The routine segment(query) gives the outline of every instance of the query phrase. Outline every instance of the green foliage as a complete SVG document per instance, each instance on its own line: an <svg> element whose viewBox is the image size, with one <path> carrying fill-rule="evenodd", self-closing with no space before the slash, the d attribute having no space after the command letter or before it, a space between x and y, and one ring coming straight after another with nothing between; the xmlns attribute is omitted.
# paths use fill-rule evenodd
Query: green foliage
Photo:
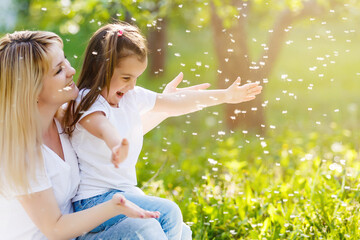
<svg viewBox="0 0 360 240"><path fill-rule="evenodd" d="M154 27L158 19L167 15L172 6L171 1L164 0L152 1L144 0L134 1L130 0L118 1L90 0L66 0L62 1L52 0L37 0L31 1L17 0L23 6L28 4L26 11L21 11L28 13L23 18L19 19L19 27L28 28L35 26L45 29L58 32L62 34L76 34L80 31L94 31L105 22L117 20L126 20L135 22L140 27L145 28L145 26Z"/></svg>
<svg viewBox="0 0 360 240"><path fill-rule="evenodd" d="M177 202L182 210L185 222L192 226L193 239L359 239L359 175L360 171L359 152L360 134L359 136L358 94L360 87L358 72L360 61L357 43L360 37L359 33L347 34L343 30L353 29L352 21L346 27L332 23L325 27L313 28L305 24L290 33L289 39L293 39L294 43L286 46L272 76L266 84L265 100L269 102L267 108L268 129L266 135L260 136L244 132L241 128L232 133L219 124L212 125L209 119L214 118L216 123L222 118L212 114L218 110L213 108L194 115L169 120L145 136L143 153L138 163L138 172L139 182L147 193L171 199ZM170 41L180 49L192 48L183 52L181 61L173 57L168 63L172 72L178 71L179 63L184 62L188 64L182 70L189 79L196 79L188 69L193 68L192 63L196 45L199 49L195 59L212 66L212 52L203 59L202 53L206 47L202 45L201 36L207 36L208 32L192 33L192 47L185 43L181 46L182 29L177 29L178 33ZM319 57L334 53L338 50L339 56L332 55L328 60L336 62L323 68ZM200 67L196 72L206 79L209 73ZM144 81L144 85L154 90L158 87L151 81ZM330 30L336 41L331 41L326 32ZM313 66L319 66L316 73L308 69ZM318 19L313 25L322 25L323 21ZM172 75L157 80L166 82ZM157 173L158 175L151 181L147 181ZM286 79L280 79L283 74L287 74ZM176 50L170 49L170 56ZM313 83L314 89L308 88Z"/></svg>
<svg viewBox="0 0 360 240"><path fill-rule="evenodd" d="M241 134L234 133L229 136L210 140L205 137L184 135L176 126L162 127L146 138L144 152L145 161L140 161L138 167L141 178L148 179L147 172L157 168L153 166L165 161L165 166L155 182L147 182L145 189L148 193L173 199L181 206L185 221L191 224L195 239L300 239L304 238L319 239L357 239L360 235L358 228L359 214L359 173L360 167L358 150L354 148L353 143L359 140L358 135L344 136L344 129L334 128L332 134L320 134L316 132L305 133L301 131L285 129L278 131L276 136L270 136L266 144L259 138L251 135L246 142ZM171 136L164 141L161 136ZM205 142L206 148L202 147ZM263 149L268 149L268 153Z"/></svg>
<svg viewBox="0 0 360 240"><path fill-rule="evenodd" d="M184 221L191 225L194 239L359 239L359 210L360 206L359 177L360 170L359 151L360 142L359 127L359 98L360 34L351 30L358 28L358 11L339 8L335 12L341 20L334 21L331 14L327 19L306 19L292 29L289 34L289 44L286 44L268 82L261 82L267 89L263 92L266 103L267 133L263 136L256 136L240 128L232 133L223 127L221 112L218 108L210 108L198 113L169 120L145 136L143 151L137 166L139 183L147 193L176 201L182 209ZM144 30L149 23L152 28L159 17L169 17L173 19L169 36L167 71L163 76L150 79L145 75L138 80L138 84L155 91L161 91L162 85L170 80L180 71L184 72L186 81L181 85L215 82L217 72L212 43L211 31L204 26L210 22L208 1L127 1L73 0L70 5L61 5L61 1L35 0L29 4L29 15L32 21L20 23L19 28L47 29L62 33L66 55L79 72L80 62L87 40L95 29L112 18L124 19L128 10ZM255 11L250 20L256 23L268 21L274 15L289 5L295 11L302 7L297 0L258 0L252 1ZM262 28L252 28L248 37L254 40L249 44L250 52L260 53L267 34ZM214 1L224 18L229 14L231 23L235 9L224 4L228 1ZM338 1L359 6L358 1ZM174 53L181 53L181 57L174 57ZM330 1L318 1L326 5ZM308 70L316 66L316 70ZM192 27L191 32L185 31Z"/></svg>
<svg viewBox="0 0 360 240"><path fill-rule="evenodd" d="M285 9L289 9L294 12L300 11L304 5L303 0L264 0L242 1L232 1L228 0L224 1L216 0L211 1L203 0L135 0L137 1L129 0L118 1L112 0L64 0L60 1L54 0L17 0L19 16L18 28L32 28L36 27L66 34L70 33L75 34L81 31L93 31L106 22L117 20L125 20L134 22L143 29L155 27L158 21L164 18L168 18L187 26L193 29L207 26L211 24L210 13L210 6L213 2L218 16L223 19L223 24L226 29L231 26L240 18L250 18L250 22L255 25L262 25L271 23L273 18ZM333 0L329 1L317 0L319 4L327 9L336 6L340 10L339 6L346 4L356 7L359 7L357 1L341 0ZM251 11L241 11L247 7Z"/></svg>

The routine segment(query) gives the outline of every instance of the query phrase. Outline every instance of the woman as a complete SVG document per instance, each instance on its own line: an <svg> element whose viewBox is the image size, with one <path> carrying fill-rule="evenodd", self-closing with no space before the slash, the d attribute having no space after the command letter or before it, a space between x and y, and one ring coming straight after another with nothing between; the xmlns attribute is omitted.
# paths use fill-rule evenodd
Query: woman
<svg viewBox="0 0 360 240"><path fill-rule="evenodd" d="M62 40L55 33L35 31L22 31L9 34L0 39L0 156L0 228L0 235L2 239L70 239L89 231L103 222L119 214L124 214L130 217L139 218L155 218L159 216L159 212L149 212L142 209L128 201L120 194L114 196L111 200L82 212L72 213L71 199L76 193L79 181L79 176L76 156L66 135L62 134L58 109L65 103L77 97L78 90L73 81L74 70L64 56ZM128 231L129 238L132 233Z"/></svg>

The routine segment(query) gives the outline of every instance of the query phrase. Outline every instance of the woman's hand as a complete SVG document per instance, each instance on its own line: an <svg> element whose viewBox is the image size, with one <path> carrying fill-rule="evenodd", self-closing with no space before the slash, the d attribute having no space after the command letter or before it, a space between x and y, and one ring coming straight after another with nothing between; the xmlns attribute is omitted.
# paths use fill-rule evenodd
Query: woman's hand
<svg viewBox="0 0 360 240"><path fill-rule="evenodd" d="M159 218L160 214L160 212L156 211L154 212L145 210L128 200L122 195L120 193L116 193L111 200L119 214L122 214L127 216L131 218Z"/></svg>
<svg viewBox="0 0 360 240"><path fill-rule="evenodd" d="M240 77L238 77L231 86L226 89L226 98L225 102L233 104L238 103L249 101L255 99L255 96L261 93L262 89L262 85L260 87L258 83L250 83L240 86L241 81Z"/></svg>

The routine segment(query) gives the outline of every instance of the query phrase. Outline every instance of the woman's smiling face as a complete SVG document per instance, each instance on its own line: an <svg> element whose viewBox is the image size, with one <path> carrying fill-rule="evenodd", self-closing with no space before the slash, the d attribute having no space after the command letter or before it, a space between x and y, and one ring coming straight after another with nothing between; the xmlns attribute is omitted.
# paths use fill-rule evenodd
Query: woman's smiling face
<svg viewBox="0 0 360 240"><path fill-rule="evenodd" d="M48 72L44 74L43 82L43 86L38 98L38 103L41 104L59 105L60 106L65 103L76 98L78 94L78 89L73 81L73 77L75 73L75 69L71 65L67 59L65 58L63 50L60 44L54 44L49 48L50 62L50 66Z"/></svg>
<svg viewBox="0 0 360 240"><path fill-rule="evenodd" d="M145 70L147 66L147 57L144 61L140 61L137 55L131 55L122 59L114 70L111 80L109 90L109 92L106 86L102 89L101 94L107 101L112 107L117 107L120 100L128 91L133 89L136 84L137 79Z"/></svg>

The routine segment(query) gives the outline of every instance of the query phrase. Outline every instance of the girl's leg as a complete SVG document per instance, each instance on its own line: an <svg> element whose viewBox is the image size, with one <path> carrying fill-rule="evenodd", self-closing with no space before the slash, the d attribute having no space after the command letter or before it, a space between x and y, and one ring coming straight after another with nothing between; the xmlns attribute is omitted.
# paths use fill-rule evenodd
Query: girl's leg
<svg viewBox="0 0 360 240"><path fill-rule="evenodd" d="M87 233L77 238L77 240L97 240L101 239L108 240L168 240L158 221L154 219L143 219L127 218L117 223L112 226L107 228L103 231L96 233Z"/></svg>
<svg viewBox="0 0 360 240"><path fill-rule="evenodd" d="M159 222L168 239L173 240L181 240L179 239L186 240L191 239L192 234L190 228L183 223L181 211L177 204L169 200L161 198L151 196L122 192L118 190L112 190L107 193L83 200L74 203L75 211L80 211L89 208L106 201L110 200L115 193L119 193L124 194L125 198L142 208L146 210L153 211L160 211L160 217L157 219ZM115 217L110 219L91 231L92 233L96 233L104 230L119 222L124 221L124 219L129 219L124 215L119 215Z"/></svg>
<svg viewBox="0 0 360 240"><path fill-rule="evenodd" d="M146 210L153 211L160 211L160 217L156 220L158 220L168 239L171 240L178 240L182 239L183 222L182 215L181 211L177 204L169 200L157 197L150 196L137 194L133 194L124 192L122 192L126 199L127 199L142 208ZM187 230L185 234L184 239L191 239L191 229L185 229Z"/></svg>
<svg viewBox="0 0 360 240"><path fill-rule="evenodd" d="M191 240L192 238L192 232L190 227L184 223L182 225L182 231L181 240Z"/></svg>

